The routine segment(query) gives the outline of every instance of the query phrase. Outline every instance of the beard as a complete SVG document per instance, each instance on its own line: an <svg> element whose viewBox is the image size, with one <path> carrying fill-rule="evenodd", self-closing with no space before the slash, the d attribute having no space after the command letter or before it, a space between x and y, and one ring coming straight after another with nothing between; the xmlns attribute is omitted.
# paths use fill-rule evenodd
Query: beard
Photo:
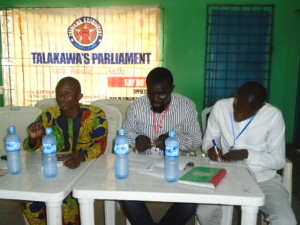
<svg viewBox="0 0 300 225"><path fill-rule="evenodd" d="M166 108L164 103L162 103L159 105L153 105L152 101L151 103L151 107L152 111L158 113L162 113Z"/></svg>

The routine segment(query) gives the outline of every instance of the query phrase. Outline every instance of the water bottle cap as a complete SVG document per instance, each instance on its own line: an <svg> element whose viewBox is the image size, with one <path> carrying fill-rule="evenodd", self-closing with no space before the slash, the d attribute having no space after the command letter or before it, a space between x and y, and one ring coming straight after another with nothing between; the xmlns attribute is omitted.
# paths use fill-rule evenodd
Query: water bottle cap
<svg viewBox="0 0 300 225"><path fill-rule="evenodd" d="M176 136L176 132L173 130L171 130L171 132L170 130L168 135L171 137L175 137Z"/></svg>
<svg viewBox="0 0 300 225"><path fill-rule="evenodd" d="M46 134L51 134L52 132L52 128L46 128Z"/></svg>
<svg viewBox="0 0 300 225"><path fill-rule="evenodd" d="M119 129L119 134L122 135L126 133L126 130L124 129Z"/></svg>
<svg viewBox="0 0 300 225"><path fill-rule="evenodd" d="M9 126L9 128L8 128L10 133L14 133L16 129L15 126Z"/></svg>

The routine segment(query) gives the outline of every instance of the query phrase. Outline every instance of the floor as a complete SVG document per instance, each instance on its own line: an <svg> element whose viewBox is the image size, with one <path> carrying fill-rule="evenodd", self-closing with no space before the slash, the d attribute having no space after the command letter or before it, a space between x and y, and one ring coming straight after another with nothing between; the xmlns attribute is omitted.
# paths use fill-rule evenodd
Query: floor
<svg viewBox="0 0 300 225"><path fill-rule="evenodd" d="M289 149L287 152L287 156L293 163L293 190L292 207L297 219L299 225L300 223L300 163L300 149ZM22 212L18 206L18 201L2 200L0 202L0 225L5 225L9 224L16 225L25 225L23 218ZM162 216L165 212L167 208L166 203L148 203L152 214L155 220L158 221ZM103 201L98 201L98 199L95 203L96 210L95 215L95 225L104 225L104 218ZM125 225L125 218L121 210L118 210L116 220L117 225ZM194 218L191 218L187 225L194 225ZM238 219L233 219L233 225L239 225ZM13 208L15 210L9 210Z"/></svg>

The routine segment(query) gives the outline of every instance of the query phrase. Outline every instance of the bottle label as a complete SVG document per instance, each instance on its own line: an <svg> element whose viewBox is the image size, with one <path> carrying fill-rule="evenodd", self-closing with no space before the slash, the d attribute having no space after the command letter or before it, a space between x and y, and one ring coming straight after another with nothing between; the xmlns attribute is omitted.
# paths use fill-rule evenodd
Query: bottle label
<svg viewBox="0 0 300 225"><path fill-rule="evenodd" d="M43 150L44 154L51 154L56 153L56 144L52 143L54 144L43 144Z"/></svg>
<svg viewBox="0 0 300 225"><path fill-rule="evenodd" d="M114 150L115 154L120 155L124 155L129 153L129 145L127 144L115 144Z"/></svg>
<svg viewBox="0 0 300 225"><path fill-rule="evenodd" d="M12 152L16 151L20 151L21 149L20 141L18 140L14 140L16 141L10 141L6 142L7 147L7 151Z"/></svg>
<svg viewBox="0 0 300 225"><path fill-rule="evenodd" d="M179 146L166 146L165 153L166 156L169 157L178 157L179 155Z"/></svg>

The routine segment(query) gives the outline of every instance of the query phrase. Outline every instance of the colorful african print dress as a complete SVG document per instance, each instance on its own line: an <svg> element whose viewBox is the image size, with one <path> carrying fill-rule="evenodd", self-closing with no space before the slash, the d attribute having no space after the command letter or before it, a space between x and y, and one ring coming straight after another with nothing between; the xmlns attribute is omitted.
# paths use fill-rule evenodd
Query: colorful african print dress
<svg viewBox="0 0 300 225"><path fill-rule="evenodd" d="M104 153L107 143L108 126L105 114L103 110L97 107L80 104L80 114L75 118L67 118L60 109L59 107L50 108L45 110L37 119L37 121L41 121L44 127L44 128L51 127L57 139L57 151L69 153L78 152L82 153L85 157L86 160L94 159ZM33 225L42 225L46 224L46 208L44 202L26 202L28 201L22 203L22 207L29 222ZM66 225L80 224L78 203L76 199L72 197L72 192L63 201L62 208L63 224ZM42 144L40 140L34 148L29 148L29 139L27 138L24 142L24 149L27 151L33 151L41 147Z"/></svg>

